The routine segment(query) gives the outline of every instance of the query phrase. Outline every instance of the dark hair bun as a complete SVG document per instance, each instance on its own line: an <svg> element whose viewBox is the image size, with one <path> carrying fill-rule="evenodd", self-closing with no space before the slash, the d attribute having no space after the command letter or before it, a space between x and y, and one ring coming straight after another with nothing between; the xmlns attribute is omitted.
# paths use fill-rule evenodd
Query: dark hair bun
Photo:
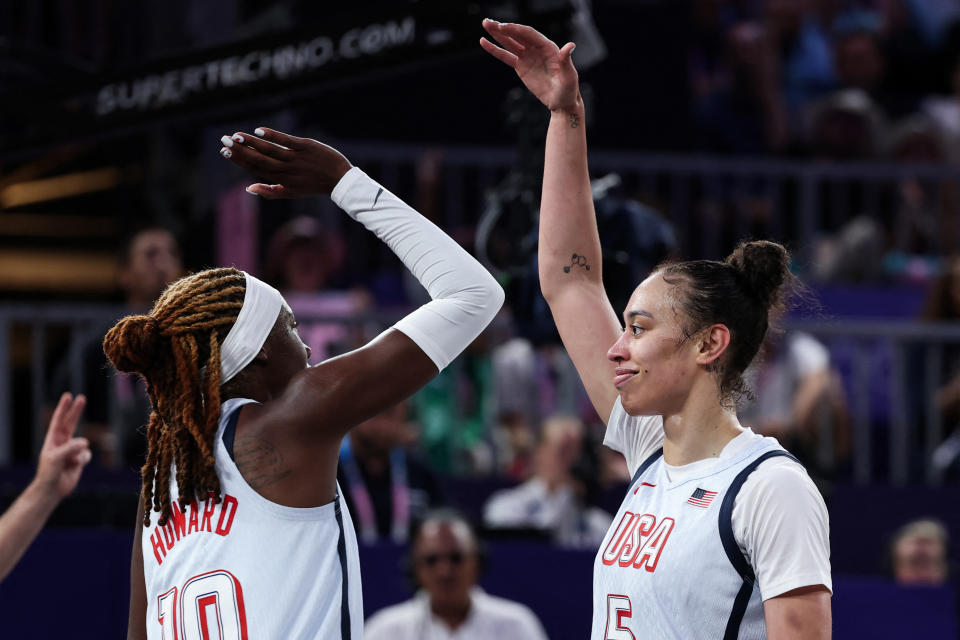
<svg viewBox="0 0 960 640"><path fill-rule="evenodd" d="M725 261L739 273L741 282L747 293L769 308L776 305L780 297L780 290L789 275L789 254L783 246L774 242L762 240L741 243Z"/></svg>
<svg viewBox="0 0 960 640"><path fill-rule="evenodd" d="M132 315L122 319L106 334L103 344L104 353L118 371L126 373L143 373L156 366L159 360L161 340L160 329L156 319L148 315Z"/></svg>

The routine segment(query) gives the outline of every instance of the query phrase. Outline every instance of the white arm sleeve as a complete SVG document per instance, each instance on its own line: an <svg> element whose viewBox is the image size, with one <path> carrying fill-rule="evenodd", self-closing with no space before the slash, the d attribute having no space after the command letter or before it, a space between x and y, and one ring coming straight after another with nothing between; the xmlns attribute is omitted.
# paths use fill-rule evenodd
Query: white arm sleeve
<svg viewBox="0 0 960 640"><path fill-rule="evenodd" d="M763 463L748 477L736 499L732 516L734 536L756 574L762 599L766 600L801 587L822 585L832 592L829 537L829 521L826 506L818 490L803 468L788 458L774 458Z"/></svg>
<svg viewBox="0 0 960 640"><path fill-rule="evenodd" d="M333 190L331 197L335 203L389 246L427 291L433 300L396 323L394 327L412 339L431 359L441 371L478 336L499 310L504 300L504 292L494 278L467 252L441 230L355 166L346 173Z"/></svg>
<svg viewBox="0 0 960 640"><path fill-rule="evenodd" d="M631 477L635 474L640 465L655 451L662 446L664 437L662 416L632 416L626 413L618 396L615 401L609 418L603 444L619 452L624 455Z"/></svg>

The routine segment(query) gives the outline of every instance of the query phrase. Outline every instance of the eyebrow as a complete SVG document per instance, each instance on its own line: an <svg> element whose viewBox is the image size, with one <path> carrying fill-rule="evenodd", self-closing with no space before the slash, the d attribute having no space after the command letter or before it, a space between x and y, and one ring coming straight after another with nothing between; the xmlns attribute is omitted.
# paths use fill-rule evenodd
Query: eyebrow
<svg viewBox="0 0 960 640"><path fill-rule="evenodd" d="M652 314L644 310L633 310L625 313L625 319L629 321L630 320L638 316L645 317L649 319L653 320L654 318Z"/></svg>

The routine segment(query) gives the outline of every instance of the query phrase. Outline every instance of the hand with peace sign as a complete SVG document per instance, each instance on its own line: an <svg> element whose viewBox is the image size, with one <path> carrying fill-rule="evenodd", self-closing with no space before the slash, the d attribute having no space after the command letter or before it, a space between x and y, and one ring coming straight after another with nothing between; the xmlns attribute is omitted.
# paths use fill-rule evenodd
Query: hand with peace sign
<svg viewBox="0 0 960 640"><path fill-rule="evenodd" d="M36 477L0 518L0 581L12 569L37 535L52 512L64 497L74 490L84 468L91 458L88 440L74 436L78 421L86 403L85 397L79 394L76 398L64 392L53 414L40 455Z"/></svg>
<svg viewBox="0 0 960 640"><path fill-rule="evenodd" d="M570 41L561 48L538 31L529 26L511 23L501 23L487 18L482 23L484 28L500 46L482 37L480 41L482 48L496 58L514 69L525 86L546 106L552 111L573 112L581 103L579 91L578 75L570 57L576 45Z"/></svg>
<svg viewBox="0 0 960 640"><path fill-rule="evenodd" d="M73 437L81 414L86 404L86 399L82 394L74 397L69 393L64 393L61 397L51 419L39 459L38 468L34 482L59 500L71 493L76 486L82 471L91 458L89 444L86 438Z"/></svg>

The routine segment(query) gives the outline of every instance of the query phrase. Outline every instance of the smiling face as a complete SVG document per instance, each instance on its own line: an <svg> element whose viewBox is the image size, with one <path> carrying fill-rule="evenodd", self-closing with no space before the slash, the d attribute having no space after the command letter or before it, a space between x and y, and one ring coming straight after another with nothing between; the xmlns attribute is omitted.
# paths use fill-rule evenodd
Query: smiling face
<svg viewBox="0 0 960 640"><path fill-rule="evenodd" d="M638 286L632 295L624 312L625 331L608 351L608 357L615 365L612 382L618 389L624 409L631 415L670 415L682 407L695 377L702 369L697 363L697 339L686 339L682 330L682 318L677 314L676 288L666 282L659 273L655 273Z"/></svg>

